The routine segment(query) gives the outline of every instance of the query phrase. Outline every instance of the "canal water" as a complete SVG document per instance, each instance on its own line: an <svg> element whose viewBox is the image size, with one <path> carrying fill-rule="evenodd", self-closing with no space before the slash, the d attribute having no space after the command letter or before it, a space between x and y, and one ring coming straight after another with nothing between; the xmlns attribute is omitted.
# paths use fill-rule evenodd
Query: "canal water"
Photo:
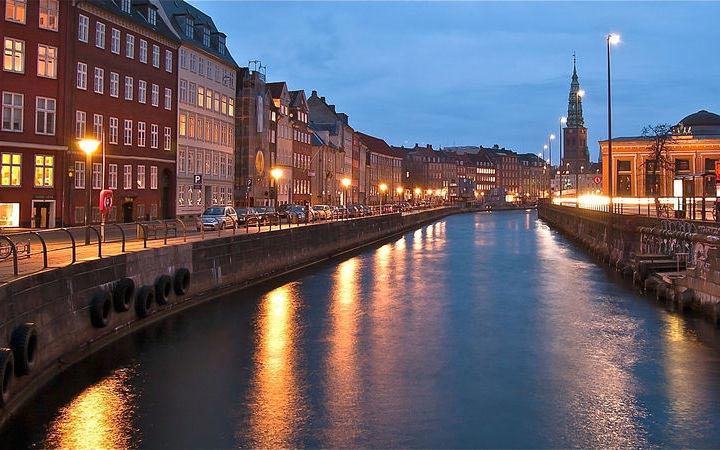
<svg viewBox="0 0 720 450"><path fill-rule="evenodd" d="M0 447L129 448L184 448L411 447L434 448L501 447L719 447L720 437L720 333L703 321L671 314L605 270L538 219L534 211L454 215L352 256L190 309L119 341L60 375L7 424L0 436Z"/></svg>

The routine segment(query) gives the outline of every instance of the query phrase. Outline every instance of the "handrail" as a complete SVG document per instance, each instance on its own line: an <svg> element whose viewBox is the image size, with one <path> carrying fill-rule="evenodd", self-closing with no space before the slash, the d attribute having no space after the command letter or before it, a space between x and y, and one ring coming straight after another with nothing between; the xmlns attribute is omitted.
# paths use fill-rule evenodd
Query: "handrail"
<svg viewBox="0 0 720 450"><path fill-rule="evenodd" d="M231 217L231 218L233 222L233 235L237 234L236 233L237 227L237 220Z"/></svg>
<svg viewBox="0 0 720 450"><path fill-rule="evenodd" d="M14 243L11 239L4 235L0 235L0 239L1 238L7 241L10 245L12 254L13 254L13 270L14 276L17 276L19 273L17 257L17 251L16 247Z"/></svg>
<svg viewBox="0 0 720 450"><path fill-rule="evenodd" d="M175 220L181 224L183 231L183 242L186 242L187 240L186 230L186 226L183 220L176 218Z"/></svg>
<svg viewBox="0 0 720 450"><path fill-rule="evenodd" d="M115 226L120 230L122 238L121 245L121 250L124 254L125 250L125 248L126 240L124 230L121 226L116 223L112 222L114 223L110 223L110 224Z"/></svg>
<svg viewBox="0 0 720 450"><path fill-rule="evenodd" d="M74 264L76 261L76 242L74 237L70 231L66 228L61 228L61 230L67 232L71 240L72 257L71 264Z"/></svg>
<svg viewBox="0 0 720 450"><path fill-rule="evenodd" d="M204 223L203 224L202 219L199 217L196 219L199 225L199 229L201 233L201 240L205 240Z"/></svg>
<svg viewBox="0 0 720 450"><path fill-rule="evenodd" d="M43 269L47 268L48 266L47 246L45 241L39 233L34 231L30 231L29 233L33 235L37 236L41 243L43 248Z"/></svg>
<svg viewBox="0 0 720 450"><path fill-rule="evenodd" d="M221 220L216 217L215 216L215 220L217 224L217 231L218 237L221 237ZM224 226L224 219L222 222Z"/></svg>
<svg viewBox="0 0 720 450"><path fill-rule="evenodd" d="M164 245L167 245L167 240L169 232L168 221L164 220L160 222L163 224L165 232L164 235Z"/></svg>
<svg viewBox="0 0 720 450"><path fill-rule="evenodd" d="M100 231L96 228L94 226L88 225L88 227L86 228L92 229L96 233L98 240L98 258L102 258L102 240Z"/></svg>
<svg viewBox="0 0 720 450"><path fill-rule="evenodd" d="M148 230L148 229L147 225L142 223L143 222L136 222L136 224L142 228L143 232L143 248L147 248Z"/></svg>

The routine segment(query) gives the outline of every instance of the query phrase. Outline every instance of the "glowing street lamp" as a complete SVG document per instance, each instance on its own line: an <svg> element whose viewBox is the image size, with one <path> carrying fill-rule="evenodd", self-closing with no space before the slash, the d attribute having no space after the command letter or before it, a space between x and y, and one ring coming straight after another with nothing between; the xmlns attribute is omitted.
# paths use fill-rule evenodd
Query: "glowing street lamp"
<svg viewBox="0 0 720 450"><path fill-rule="evenodd" d="M344 204L347 208L348 202L348 198L347 200L348 192L348 187L350 186L351 182L352 181L348 178L346 177L342 179L341 182L345 189L345 196L344 194L345 200Z"/></svg>
<svg viewBox="0 0 720 450"><path fill-rule="evenodd" d="M608 34L606 38L607 46L607 81L608 103L607 107L608 123L608 192L610 200L610 208L612 208L613 188L613 174L612 151L612 131L611 100L611 69L610 48L611 44L616 46L620 41L620 36L617 34Z"/></svg>
<svg viewBox="0 0 720 450"><path fill-rule="evenodd" d="M383 183L382 182L379 186L379 189L381 193L380 198L381 214L382 212L383 196L384 196L388 188L387 184Z"/></svg>
<svg viewBox="0 0 720 450"><path fill-rule="evenodd" d="M402 186L400 186L396 188L396 190L398 197L398 201L401 201L402 199L402 195L404 190Z"/></svg>
<svg viewBox="0 0 720 450"><path fill-rule="evenodd" d="M278 182L280 178L281 178L283 174L283 170L279 168L274 168L270 170L270 174L274 180L274 188L275 186L274 195L274 207L277 208L278 198L278 192L279 186Z"/></svg>
<svg viewBox="0 0 720 450"><path fill-rule="evenodd" d="M418 204L418 200L422 192L422 190L418 187L417 186L414 190L415 198L415 202L416 206Z"/></svg>
<svg viewBox="0 0 720 450"><path fill-rule="evenodd" d="M91 191L92 187L91 176L92 154L97 150L101 143L100 141L91 138L87 138L78 141L78 145L82 151L86 152L86 173L85 178L86 200L84 220L84 224L86 228L85 235L85 244L89 246L90 240L90 236L88 228L89 224L91 204Z"/></svg>

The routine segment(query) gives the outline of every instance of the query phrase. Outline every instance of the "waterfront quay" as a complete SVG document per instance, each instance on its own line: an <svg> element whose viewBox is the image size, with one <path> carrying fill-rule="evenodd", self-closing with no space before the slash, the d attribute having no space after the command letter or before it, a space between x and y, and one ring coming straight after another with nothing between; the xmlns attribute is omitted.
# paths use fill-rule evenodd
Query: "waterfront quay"
<svg viewBox="0 0 720 450"><path fill-rule="evenodd" d="M0 336L6 336L0 346L2 361L2 408L0 417L3 421L38 388L68 366L124 335L190 306L356 249L452 213L459 212L457 208L448 207L403 213L396 213L337 221L330 221L308 226L279 227L261 232L239 232L233 229L170 239L139 240L121 250L122 243L103 244L104 253L99 256L97 242L77 249L74 263L68 263L66 250L51 258L54 262L62 261L59 266L40 270L23 260L29 273L9 280L0 286ZM43 258L36 254L29 259L36 261Z"/></svg>

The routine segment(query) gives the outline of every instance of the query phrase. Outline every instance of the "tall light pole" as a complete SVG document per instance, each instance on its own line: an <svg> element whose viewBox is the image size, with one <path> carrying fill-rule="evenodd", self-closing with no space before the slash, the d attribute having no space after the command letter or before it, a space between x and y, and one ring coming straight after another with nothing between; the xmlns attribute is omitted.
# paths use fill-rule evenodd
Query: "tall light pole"
<svg viewBox="0 0 720 450"><path fill-rule="evenodd" d="M283 170L279 168L274 168L269 171L271 175L274 180L274 196L273 194L274 200L274 206L277 211L278 201L279 180L283 174Z"/></svg>
<svg viewBox="0 0 720 450"><path fill-rule="evenodd" d="M380 209L381 209L380 213L382 214L383 197L388 188L387 184L383 183L382 182L379 186L380 193Z"/></svg>
<svg viewBox="0 0 720 450"><path fill-rule="evenodd" d="M563 127L567 122L567 118L561 115L559 122L559 141L560 147L559 162L559 166L562 171L563 159L563 144L564 136ZM563 182L563 178L561 173L560 188L560 195L562 198Z"/></svg>
<svg viewBox="0 0 720 450"><path fill-rule="evenodd" d="M607 84L608 102L607 106L608 124L608 183L610 202L610 208L612 212L613 184L613 174L612 151L612 126L611 103L611 69L610 48L611 44L616 46L620 41L620 36L617 34L608 34L606 38L607 48Z"/></svg>
<svg viewBox="0 0 720 450"><path fill-rule="evenodd" d="M91 177L92 153L96 151L99 146L100 146L101 142L95 139L89 138L78 141L79 146L86 154L86 171L85 180L86 198L84 220L84 224L86 228L85 233L85 244L89 246L90 240L90 236L88 227L90 222L91 196L92 182Z"/></svg>
<svg viewBox="0 0 720 450"><path fill-rule="evenodd" d="M347 207L348 205L348 187L350 186L351 182L352 181L348 178L346 177L341 180L342 185L345 189L344 196L344 206Z"/></svg>
<svg viewBox="0 0 720 450"><path fill-rule="evenodd" d="M396 190L398 197L398 202L402 201L402 195L404 190L402 186L398 186L396 189Z"/></svg>

